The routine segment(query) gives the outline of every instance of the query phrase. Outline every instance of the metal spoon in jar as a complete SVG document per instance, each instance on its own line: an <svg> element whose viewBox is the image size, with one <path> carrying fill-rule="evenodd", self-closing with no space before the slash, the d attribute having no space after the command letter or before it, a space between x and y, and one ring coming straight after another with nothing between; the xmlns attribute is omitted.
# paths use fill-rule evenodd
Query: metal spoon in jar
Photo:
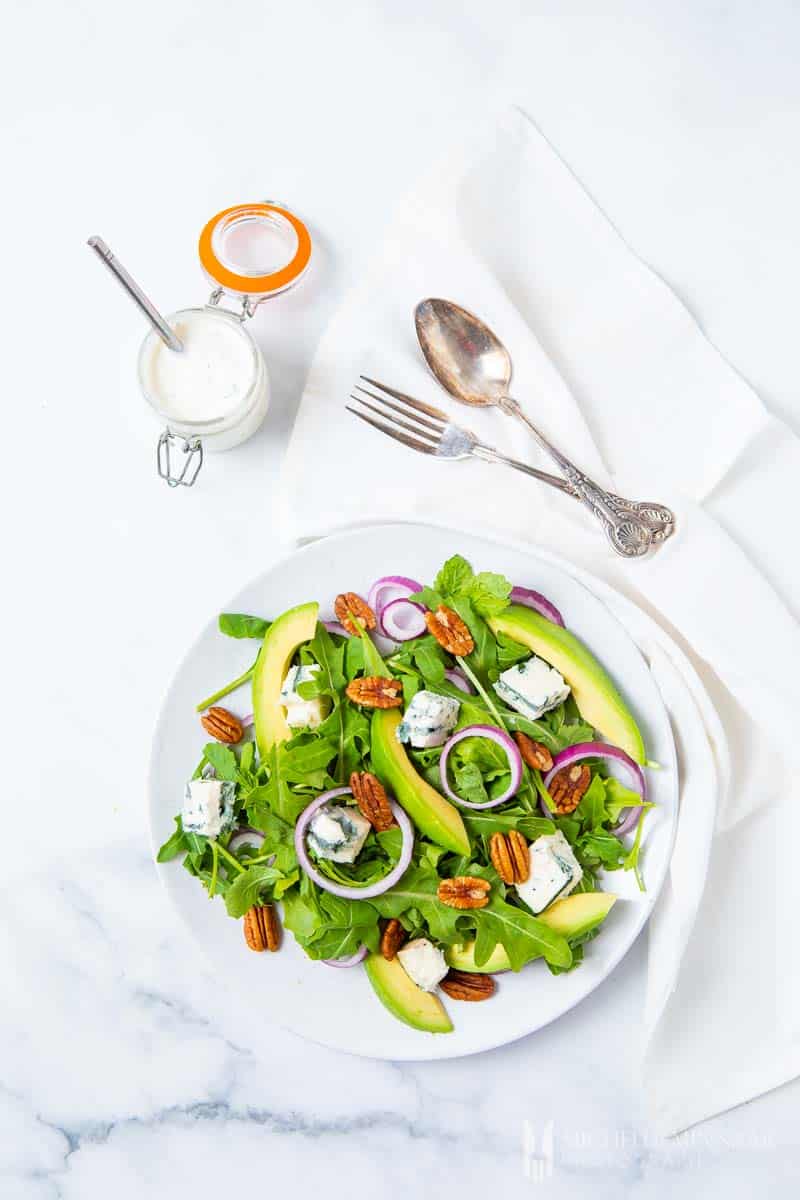
<svg viewBox="0 0 800 1200"><path fill-rule="evenodd" d="M428 366L442 387L458 401L473 406L493 406L523 422L540 446L554 460L570 486L572 492L600 521L613 548L624 557L640 557L674 532L674 513L658 503L631 501L604 490L555 447L524 412L519 403L508 394L512 373L512 365L509 353L493 332L473 314L448 300L428 298L416 306L415 323L419 343Z"/></svg>
<svg viewBox="0 0 800 1200"><path fill-rule="evenodd" d="M173 352L183 352L183 344L174 331L148 298L140 287L99 236L91 236L87 243L116 278L145 316L161 339Z"/></svg>

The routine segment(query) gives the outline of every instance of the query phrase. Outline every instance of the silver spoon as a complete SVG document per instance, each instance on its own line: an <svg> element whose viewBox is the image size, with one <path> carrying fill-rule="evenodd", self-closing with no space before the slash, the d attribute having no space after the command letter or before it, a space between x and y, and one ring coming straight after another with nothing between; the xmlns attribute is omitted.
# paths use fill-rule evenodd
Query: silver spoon
<svg viewBox="0 0 800 1200"><path fill-rule="evenodd" d="M473 406L494 406L523 422L539 444L556 463L570 486L571 491L601 522L613 548L626 558L645 555L653 545L665 541L674 531L674 515L667 507L656 503L630 501L604 490L557 449L543 434L508 393L512 372L511 356L496 336L479 318L452 302L428 298L416 306L415 323L419 343L428 366L442 387L458 401Z"/></svg>
<svg viewBox="0 0 800 1200"><path fill-rule="evenodd" d="M158 311L129 273L116 258L101 237L91 236L87 243L116 278L141 310L156 332L171 351L183 352L183 344L174 331Z"/></svg>

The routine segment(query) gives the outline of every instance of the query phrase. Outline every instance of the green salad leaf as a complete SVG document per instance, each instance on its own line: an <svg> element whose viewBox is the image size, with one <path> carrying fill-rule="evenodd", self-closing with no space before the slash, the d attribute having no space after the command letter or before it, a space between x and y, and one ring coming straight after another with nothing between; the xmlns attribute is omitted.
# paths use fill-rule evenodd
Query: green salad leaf
<svg viewBox="0 0 800 1200"><path fill-rule="evenodd" d="M221 633L236 639L250 638L258 640L262 640L269 627L270 623L262 618L245 614L231 613L221 613L218 619L218 626Z"/></svg>

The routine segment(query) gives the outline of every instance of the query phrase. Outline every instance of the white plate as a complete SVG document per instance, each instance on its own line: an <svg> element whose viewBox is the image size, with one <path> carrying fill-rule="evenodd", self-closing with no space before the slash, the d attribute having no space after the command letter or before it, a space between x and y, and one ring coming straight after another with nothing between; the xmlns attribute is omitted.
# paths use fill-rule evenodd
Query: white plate
<svg viewBox="0 0 800 1200"><path fill-rule="evenodd" d="M402 574L430 583L446 557L461 552L477 570L497 570L516 583L542 591L559 607L569 628L585 641L612 675L637 718L650 756L662 769L648 772L649 793L658 806L648 817L643 861L647 893L638 893L632 874L620 871L607 876L603 886L621 896L605 922L601 935L587 946L584 962L572 973L553 977L541 961L531 964L518 975L502 974L495 999L485 1004L458 1004L444 998L456 1029L448 1035L432 1035L410 1029L391 1016L375 997L361 967L337 971L308 959L289 934L279 954L254 954L245 948L240 924L227 917L222 901L210 902L201 886L175 861L158 868L171 901L226 983L238 980L260 1015L318 1043L365 1056L399 1060L449 1058L475 1053L510 1042L561 1016L596 988L621 960L648 919L667 872L677 821L677 771L675 749L667 712L646 663L624 628L600 601L563 570L535 554L460 533L419 525L393 525L368 528L333 536L302 549L278 563L231 598L225 609L273 617L292 605L317 598L324 616L338 591L351 590L365 594L371 581L385 574ZM173 831L173 816L180 808L184 786L207 741L194 710L197 701L251 665L258 644L219 635L214 617L190 650L167 693L155 734L150 771L150 821L154 848ZM233 711L250 711L247 690L230 700Z"/></svg>

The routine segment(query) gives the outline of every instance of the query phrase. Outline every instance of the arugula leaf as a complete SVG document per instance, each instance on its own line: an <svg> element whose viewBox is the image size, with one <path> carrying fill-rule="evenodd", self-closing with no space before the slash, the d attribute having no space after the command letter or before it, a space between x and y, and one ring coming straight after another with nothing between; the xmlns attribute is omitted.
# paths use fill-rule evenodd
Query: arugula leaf
<svg viewBox="0 0 800 1200"><path fill-rule="evenodd" d="M364 648L363 643L360 638L350 637L346 643L344 649L344 668L347 682L351 682L359 672L364 671Z"/></svg>
<svg viewBox="0 0 800 1200"><path fill-rule="evenodd" d="M609 820L606 809L606 790L603 779L599 775L594 775L587 790L575 811L575 815L582 823L584 829L594 830L599 829Z"/></svg>
<svg viewBox="0 0 800 1200"><path fill-rule="evenodd" d="M294 844L294 831L292 826L274 813L264 804L258 805L254 804L247 809L248 823L263 833L263 841L257 852L259 856L274 855L274 866L287 874L296 868L297 860Z"/></svg>
<svg viewBox="0 0 800 1200"><path fill-rule="evenodd" d="M496 635L497 647L497 666L500 673L522 661L528 659L531 655L530 648L515 641L505 634L501 632Z"/></svg>
<svg viewBox="0 0 800 1200"><path fill-rule="evenodd" d="M264 865L257 865L245 869L232 880L225 894L225 904L229 916L236 918L242 917L255 904L262 902L271 887L283 878L283 873L274 866Z"/></svg>
<svg viewBox="0 0 800 1200"><path fill-rule="evenodd" d="M467 625L475 643L473 650L465 660L483 683L488 683L493 674L497 673L497 642L487 623L479 615L468 598L453 599L452 607Z"/></svg>
<svg viewBox="0 0 800 1200"><path fill-rule="evenodd" d="M642 806L643 802L638 794L624 785L612 775L604 780L606 795L606 809L609 822L613 825L618 821L621 812L626 808Z"/></svg>
<svg viewBox="0 0 800 1200"><path fill-rule="evenodd" d="M369 902L336 897L317 888L305 875L298 889L288 892L284 898L284 924L312 959L346 957L356 952L363 942L372 950L377 950L379 941L378 914Z"/></svg>
<svg viewBox="0 0 800 1200"><path fill-rule="evenodd" d="M321 930L323 922L323 916L316 898L317 890L307 876L302 875L299 888L287 892L283 899L283 923L285 928L293 933L298 943L305 948Z"/></svg>
<svg viewBox="0 0 800 1200"><path fill-rule="evenodd" d="M423 677L426 684L430 683L434 685L441 684L445 678L446 659L444 651L435 638L428 634L414 641L413 646L413 660L418 670ZM404 687L404 697L406 692Z"/></svg>
<svg viewBox="0 0 800 1200"><path fill-rule="evenodd" d="M268 781L254 790L247 799L248 821L257 828L261 828L264 808L292 826L309 801L309 796L293 792L281 772L281 746L275 745L270 750L267 763L269 774Z"/></svg>
<svg viewBox="0 0 800 1200"><path fill-rule="evenodd" d="M242 746L239 759L239 776L248 775L253 771L255 754L255 743L252 741L247 741Z"/></svg>
<svg viewBox="0 0 800 1200"><path fill-rule="evenodd" d="M426 925L433 940L446 944L453 944L464 940L464 930L469 924L468 918L473 914L446 906L438 899L437 892L440 880L436 869L428 862L421 862L418 867L411 867L396 885L370 902L381 916L390 918L412 913L418 913L422 924Z"/></svg>
<svg viewBox="0 0 800 1200"><path fill-rule="evenodd" d="M204 749L204 756L207 762L211 764L218 779L225 781L238 782L238 763L235 753L226 745L217 742L213 742L206 745Z"/></svg>
<svg viewBox="0 0 800 1200"><path fill-rule="evenodd" d="M475 956L476 965L481 966L487 961L498 942L502 944L508 955L512 970L518 971L528 962L542 955L552 965L563 968L571 965L572 954L567 941L535 917L502 899L493 893L487 907L470 911L470 916L474 919L476 935Z"/></svg>
<svg viewBox="0 0 800 1200"><path fill-rule="evenodd" d="M271 623L259 617L244 614L232 613L221 613L218 619L218 624L220 632L230 637L241 639L245 638L262 639Z"/></svg>
<svg viewBox="0 0 800 1200"><path fill-rule="evenodd" d="M519 807L504 807L500 811L496 810L475 811L462 813L462 817L469 833L474 836L488 836L495 832L506 832L517 828L530 842L541 836L554 833L556 829L555 822L544 817L531 814Z"/></svg>
<svg viewBox="0 0 800 1200"><path fill-rule="evenodd" d="M161 863L170 861L180 853L187 850L186 838L183 831L181 816L179 815L174 818L176 829L160 848L157 854L157 862Z"/></svg>
<svg viewBox="0 0 800 1200"><path fill-rule="evenodd" d="M580 835L574 843L579 858L582 863L585 858L589 866L599 864L607 870L615 870L623 866L627 853L626 847L614 834L607 830L599 828Z"/></svg>
<svg viewBox="0 0 800 1200"><path fill-rule="evenodd" d="M331 738L310 736L303 734L281 745L279 752L279 768L283 779L287 782L303 783L312 782L312 778L316 773L325 769L338 752L338 742Z"/></svg>
<svg viewBox="0 0 800 1200"><path fill-rule="evenodd" d="M369 747L369 718L358 709L343 702L342 693L346 683L364 666L363 645L360 638L351 638L345 643L337 644L321 622L309 647L320 667L319 682L322 690L333 699L332 711L317 730L319 736L335 742L337 759L333 774L336 783L345 783L352 771L358 768Z"/></svg>
<svg viewBox="0 0 800 1200"><path fill-rule="evenodd" d="M345 685L345 679L343 666L345 650L344 644L337 645L332 636L321 622L318 621L314 637L309 644L309 649L321 670L317 673L320 682L324 685L324 693L336 697Z"/></svg>
<svg viewBox="0 0 800 1200"><path fill-rule="evenodd" d="M453 783L456 794L469 803L475 804L484 803L490 798L479 766L475 762L453 763Z"/></svg>

